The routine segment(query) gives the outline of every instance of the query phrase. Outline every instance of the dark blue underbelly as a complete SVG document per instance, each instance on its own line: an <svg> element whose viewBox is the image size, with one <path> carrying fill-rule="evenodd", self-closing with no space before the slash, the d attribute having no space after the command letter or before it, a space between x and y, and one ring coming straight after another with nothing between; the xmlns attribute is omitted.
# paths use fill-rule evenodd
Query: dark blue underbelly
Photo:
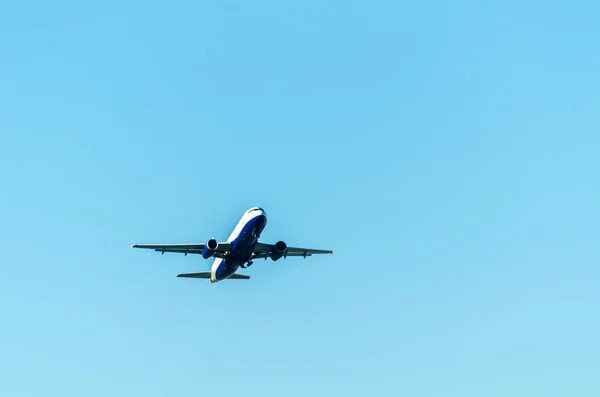
<svg viewBox="0 0 600 397"><path fill-rule="evenodd" d="M224 259L221 263L216 270L215 275L218 281L227 278L237 270L239 266L240 265L230 260L226 260Z"/></svg>
<svg viewBox="0 0 600 397"><path fill-rule="evenodd" d="M262 215L252 219L244 226L236 239L232 243L232 250L230 254L230 259L235 262L243 263L249 260L261 234L266 224L266 217Z"/></svg>
<svg viewBox="0 0 600 397"><path fill-rule="evenodd" d="M232 241L232 250L223 260L216 271L216 278L220 280L228 277L236 271L240 265L250 260L261 233L266 225L266 217L263 214L250 220L242 229L237 238Z"/></svg>

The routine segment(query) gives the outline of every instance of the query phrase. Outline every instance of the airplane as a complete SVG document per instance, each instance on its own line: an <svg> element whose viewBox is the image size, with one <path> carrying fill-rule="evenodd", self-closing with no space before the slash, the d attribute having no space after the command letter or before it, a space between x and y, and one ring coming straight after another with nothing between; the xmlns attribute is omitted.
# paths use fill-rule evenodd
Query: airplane
<svg viewBox="0 0 600 397"><path fill-rule="evenodd" d="M333 254L333 250L310 249L306 248L288 247L284 241L279 241L274 244L262 243L258 241L267 223L267 215L264 209L257 207L252 207L244 213L226 242L219 242L213 237L205 243L179 244L137 244L131 245L132 248L151 249L163 253L167 252L174 253L193 254L200 254L204 259L215 258L210 272L178 274L178 277L208 279L213 283L229 279L249 279L250 276L236 273L238 269L250 267L255 259L270 258L275 262L282 258L301 256L305 258L316 254Z"/></svg>

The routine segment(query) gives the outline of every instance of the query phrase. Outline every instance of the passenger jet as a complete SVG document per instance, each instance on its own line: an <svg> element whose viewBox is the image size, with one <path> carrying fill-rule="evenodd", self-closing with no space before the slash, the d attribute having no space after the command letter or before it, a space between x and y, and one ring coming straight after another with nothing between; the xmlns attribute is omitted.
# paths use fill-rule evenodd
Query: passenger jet
<svg viewBox="0 0 600 397"><path fill-rule="evenodd" d="M254 259L271 258L274 262L282 258L301 256L305 258L315 254L333 254L333 250L325 250L290 247L283 241L279 241L274 244L262 243L258 241L267 223L267 214L261 207L254 207L245 212L229 237L226 242L219 242L213 237L205 243L179 244L136 244L130 247L135 248L153 249L164 254L165 252L189 254L200 254L204 259L215 258L210 272L178 274L178 277L210 279L211 283L229 279L249 279L250 276L235 273L240 268L246 268L252 265Z"/></svg>

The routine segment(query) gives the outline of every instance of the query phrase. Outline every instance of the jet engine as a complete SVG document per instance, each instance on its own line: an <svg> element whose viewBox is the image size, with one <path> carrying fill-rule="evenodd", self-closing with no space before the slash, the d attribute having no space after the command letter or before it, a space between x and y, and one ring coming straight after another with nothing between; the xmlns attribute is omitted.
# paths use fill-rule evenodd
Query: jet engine
<svg viewBox="0 0 600 397"><path fill-rule="evenodd" d="M279 260L285 253L287 249L287 247L286 243L282 241L278 241L274 246L274 250L271 254L271 258L274 262L275 261Z"/></svg>
<svg viewBox="0 0 600 397"><path fill-rule="evenodd" d="M216 239L212 238L207 241L202 251L202 258L207 259L213 256L218 246L218 243Z"/></svg>

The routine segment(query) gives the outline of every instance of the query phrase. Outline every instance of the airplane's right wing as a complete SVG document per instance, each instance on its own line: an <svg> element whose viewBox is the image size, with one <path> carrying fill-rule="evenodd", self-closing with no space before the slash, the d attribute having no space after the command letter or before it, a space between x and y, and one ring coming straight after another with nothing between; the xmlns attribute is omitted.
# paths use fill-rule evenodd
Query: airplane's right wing
<svg viewBox="0 0 600 397"><path fill-rule="evenodd" d="M289 256L296 256L320 254L333 254L333 250L314 249L304 248L292 247L288 247L286 252L288 257Z"/></svg>
<svg viewBox="0 0 600 397"><path fill-rule="evenodd" d="M332 250L315 249L294 247L287 247L283 256L284 257L294 257L301 256L305 258L316 254L333 254ZM276 252L276 248L275 244L257 243L255 250L254 258L258 259L261 258L267 258L273 255L274 252Z"/></svg>

